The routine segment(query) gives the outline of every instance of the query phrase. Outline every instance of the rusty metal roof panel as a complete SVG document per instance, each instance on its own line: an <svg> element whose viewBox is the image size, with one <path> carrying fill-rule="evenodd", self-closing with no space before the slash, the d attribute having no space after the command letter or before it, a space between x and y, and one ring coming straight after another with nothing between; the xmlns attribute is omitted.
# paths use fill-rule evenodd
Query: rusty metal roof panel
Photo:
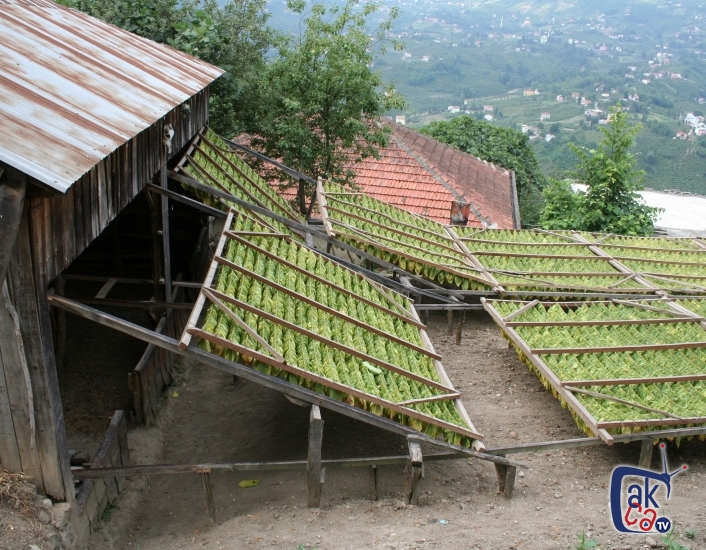
<svg viewBox="0 0 706 550"><path fill-rule="evenodd" d="M74 10L60 6L48 0L0 0L0 123L0 159L62 192L110 153L215 80L223 71L218 68L172 48L145 39Z"/></svg>

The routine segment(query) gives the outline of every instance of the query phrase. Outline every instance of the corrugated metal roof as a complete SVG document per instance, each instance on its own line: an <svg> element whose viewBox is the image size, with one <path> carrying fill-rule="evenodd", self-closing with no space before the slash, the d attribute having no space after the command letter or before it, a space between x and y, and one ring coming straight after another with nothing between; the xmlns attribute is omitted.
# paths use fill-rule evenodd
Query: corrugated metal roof
<svg viewBox="0 0 706 550"><path fill-rule="evenodd" d="M167 46L158 44L76 11L58 5L48 0L0 0L0 147L0 159L63 193L79 178L110 153L215 80L223 70Z"/></svg>

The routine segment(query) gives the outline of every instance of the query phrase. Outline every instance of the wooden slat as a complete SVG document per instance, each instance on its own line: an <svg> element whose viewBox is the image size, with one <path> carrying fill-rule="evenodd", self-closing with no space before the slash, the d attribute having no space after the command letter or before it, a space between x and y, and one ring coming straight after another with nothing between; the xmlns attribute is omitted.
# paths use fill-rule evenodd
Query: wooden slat
<svg viewBox="0 0 706 550"><path fill-rule="evenodd" d="M687 323L699 322L699 318L689 317L672 317L674 318L650 319L611 320L579 321L530 321L506 322L507 326L516 327L569 327L592 326L613 326L636 325L663 324Z"/></svg>
<svg viewBox="0 0 706 550"><path fill-rule="evenodd" d="M630 352L639 351L654 351L674 349L687 349L706 348L706 341L704 342L690 342L663 344L630 345L576 348L536 348L529 350L534 354L538 355L551 354L575 354L598 353Z"/></svg>
<svg viewBox="0 0 706 550"><path fill-rule="evenodd" d="M663 410L653 408L631 401L626 400L597 392L564 385L564 388L568 391L586 395L600 399L619 403L628 406L651 412L657 413L671 418L675 418L680 420L684 420L684 418Z"/></svg>
<svg viewBox="0 0 706 550"><path fill-rule="evenodd" d="M190 342L191 337L187 329L195 326L200 316L206 299L202 292L200 293L192 310L192 312L187 321L179 346L182 350L187 348ZM210 287L218 266L217 262L212 261L206 276L203 286ZM224 232L220 238L214 256L221 256L227 238ZM235 213L232 209L229 213L224 226L224 230L231 228L233 218Z"/></svg>
<svg viewBox="0 0 706 550"><path fill-rule="evenodd" d="M108 279L95 296L96 299L105 299L108 294L113 287L117 283L116 279Z"/></svg>
<svg viewBox="0 0 706 550"><path fill-rule="evenodd" d="M625 385L640 384L661 383L684 382L689 382L693 381L706 380L706 374L693 374L691 375L659 376L653 377L629 378L594 380L573 380L561 382L563 386L583 387L592 386L602 386Z"/></svg>
<svg viewBox="0 0 706 550"><path fill-rule="evenodd" d="M296 292L265 277L248 270L242 266L229 261L222 257L215 257L214 260L223 265L289 296L296 300L307 304L328 314L339 318L348 323L352 324L372 333L422 354L437 359L441 359L441 355L433 354L423 347L416 345L394 335L373 326L366 322L343 313L335 309L322 304L315 300Z"/></svg>
<svg viewBox="0 0 706 550"><path fill-rule="evenodd" d="M598 423L600 429L613 429L639 427L646 427L670 425L691 425L706 424L706 417L688 417L681 419L667 418L624 421L604 421Z"/></svg>
<svg viewBox="0 0 706 550"><path fill-rule="evenodd" d="M466 246L464 242L460 239L454 230L450 226L445 226L445 230L453 240L455 244L466 257L469 263L477 269L479 269L483 275L490 283L494 291L499 292L504 292L503 288L491 273L473 254Z"/></svg>
<svg viewBox="0 0 706 550"><path fill-rule="evenodd" d="M505 323L521 315L534 307L539 304L539 300L536 299L524 305L504 318L503 321Z"/></svg>

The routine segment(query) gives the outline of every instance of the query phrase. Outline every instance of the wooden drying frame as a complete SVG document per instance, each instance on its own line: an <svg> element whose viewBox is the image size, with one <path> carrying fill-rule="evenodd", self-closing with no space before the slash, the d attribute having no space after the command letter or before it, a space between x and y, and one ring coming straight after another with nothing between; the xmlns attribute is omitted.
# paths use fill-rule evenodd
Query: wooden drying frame
<svg viewBox="0 0 706 550"><path fill-rule="evenodd" d="M654 285L645 278L660 278L650 274L641 274L629 269L619 261L622 257L615 257L600 249L597 242L591 242L575 231L565 235L539 229L534 232L550 234L565 241L557 243L530 243L480 240L484 243L519 246L576 246L586 248L592 255L556 255L495 251L470 251L466 244L474 241L473 237L459 237L451 226L443 226L453 242L455 251L462 255L471 269L478 271L480 277L474 277L444 265L444 271L487 285L494 292L501 295L517 295L513 288L539 287L544 288L567 288L566 284L536 280L539 275L560 275L552 272L515 272L488 268L479 258L483 256L502 256L506 257L559 259L606 262L616 271L608 273L568 273L564 275L577 277L608 276L623 277L613 287L577 287L575 293L562 292L562 296L590 294L607 290L632 279L642 286L632 289L620 289L627 294L660 294L667 285ZM390 240L378 235L374 237L366 232L350 226L329 216L329 210L382 227L380 223L372 222L364 217L328 205L323 185L319 184L317 194L325 228L330 237L346 238L419 263L439 267L426 260L384 244L377 239ZM686 288L685 292L706 292L706 288L692 283L684 283L675 278L661 277L664 281ZM528 279L527 284L511 283L500 284L492 273L503 273L510 276ZM370 211L370 209L342 199L348 193L335 193L332 200L352 208ZM443 249L448 247L415 234L420 243L427 242ZM333 229L333 222L354 231L355 235ZM399 222L380 212L375 213L405 227L410 224ZM410 226L418 231L440 236L431 230ZM702 265L694 262L667 262L667 264ZM687 249L667 249L671 252L695 252ZM405 243L406 248L425 250ZM640 258L624 258L638 262ZM482 235L484 229L472 235ZM621 245L609 244L614 249ZM392 228L393 232L404 233ZM698 243L694 241L697 246L704 248Z"/></svg>
<svg viewBox="0 0 706 550"><path fill-rule="evenodd" d="M226 241L230 239L260 251L260 247L248 242L231 229L233 220L237 213L231 209L201 291L190 316L179 344L181 350L187 349L192 336L196 336L219 346L231 349L241 354L323 385L402 414L469 437L474 440L480 440L483 436L477 432L459 400L460 393L454 389L439 360L440 356L435 352L414 310L408 313L410 317L396 316L419 329L423 347L404 342L405 346L430 358L442 383L436 382L320 335L262 310L247 303L221 293L212 286L218 266L222 265L243 273L245 269L222 256ZM281 355L265 345L259 336L248 333L269 351L269 355L218 337L197 328L198 320L203 310L206 298L223 310L230 309L226 303L249 312L255 315L350 355L364 360L409 379L445 393L433 397L395 403L292 365L288 365ZM399 343L400 339L334 310L264 277L250 272L246 275L265 285L333 315L385 338ZM449 423L411 408L410 405L444 399L453 401L458 413L468 425L469 429ZM268 252L269 257L294 269L295 265ZM242 327L244 323L233 313L230 317ZM330 282L326 282L330 287L342 288ZM357 273L353 273L353 277L363 277ZM304 270L307 277L312 275Z"/></svg>
<svg viewBox="0 0 706 550"><path fill-rule="evenodd" d="M627 421L603 422L596 420L576 398L573 392L586 393L576 388L583 386L602 386L670 382L686 382L706 379L706 373L702 374L621 379L561 381L539 355L548 353L573 353L634 351L638 348L643 349L678 349L698 347L706 347L706 343L668 344L648 346L622 346L599 348L531 349L523 338L514 330L514 326L553 326L549 323L538 325L534 323L508 322L538 304L547 305L551 304L534 300L508 316L503 318L490 301L480 298L486 310L522 353L546 379L552 387L597 436L610 445L615 441L614 437L607 433L606 429L625 427L645 427L680 424L686 425L706 422L706 418L674 418ZM663 323L674 322L679 323L688 321L698 323L706 331L706 325L697 315L687 316L688 310L680 306L673 307L672 311L637 303L616 300L617 303L638 307L661 313L670 313L676 316L672 319L657 319ZM580 321L565 323L558 326L583 326ZM661 302L670 307L671 301L663 299ZM615 400L610 396L606 399Z"/></svg>

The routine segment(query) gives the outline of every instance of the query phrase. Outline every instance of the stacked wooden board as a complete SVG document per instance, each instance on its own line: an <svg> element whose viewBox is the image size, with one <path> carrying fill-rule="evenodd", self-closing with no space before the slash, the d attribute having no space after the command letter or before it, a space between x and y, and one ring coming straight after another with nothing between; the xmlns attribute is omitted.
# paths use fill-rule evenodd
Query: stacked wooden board
<svg viewBox="0 0 706 550"><path fill-rule="evenodd" d="M305 219L283 198L279 195L216 134L210 128L204 128L196 135L189 146L186 153L176 167L176 171L202 183L207 186L270 211L278 215L300 223L305 223ZM240 208L233 203L200 190L184 186L205 204L227 211L231 208ZM292 231L285 225L271 218L251 212L251 216L256 218L262 225L273 231L287 234L296 239L300 239L299 235Z"/></svg>
<svg viewBox="0 0 706 550"><path fill-rule="evenodd" d="M230 211L210 269L181 340L181 348L188 346L192 336L199 338L199 345L210 352L300 385L404 424L433 437L442 437L450 443L471 447L481 439L466 412L409 300L328 259L293 239L287 234L273 231L247 212Z"/></svg>
<svg viewBox="0 0 706 550"><path fill-rule="evenodd" d="M446 226L359 193L350 192L330 183L318 189L319 206L328 234L408 270L452 287L505 296L527 296L584 297L592 295L645 295L662 293L706 295L706 241L699 239L642 238L601 235L572 231L479 229L457 226Z"/></svg>
<svg viewBox="0 0 706 550"><path fill-rule="evenodd" d="M597 435L610 444L614 434L706 424L706 323L702 315L706 310L706 299L679 300L657 299L572 302L484 300L484 305L523 360L553 394L569 407L579 426L588 433Z"/></svg>

